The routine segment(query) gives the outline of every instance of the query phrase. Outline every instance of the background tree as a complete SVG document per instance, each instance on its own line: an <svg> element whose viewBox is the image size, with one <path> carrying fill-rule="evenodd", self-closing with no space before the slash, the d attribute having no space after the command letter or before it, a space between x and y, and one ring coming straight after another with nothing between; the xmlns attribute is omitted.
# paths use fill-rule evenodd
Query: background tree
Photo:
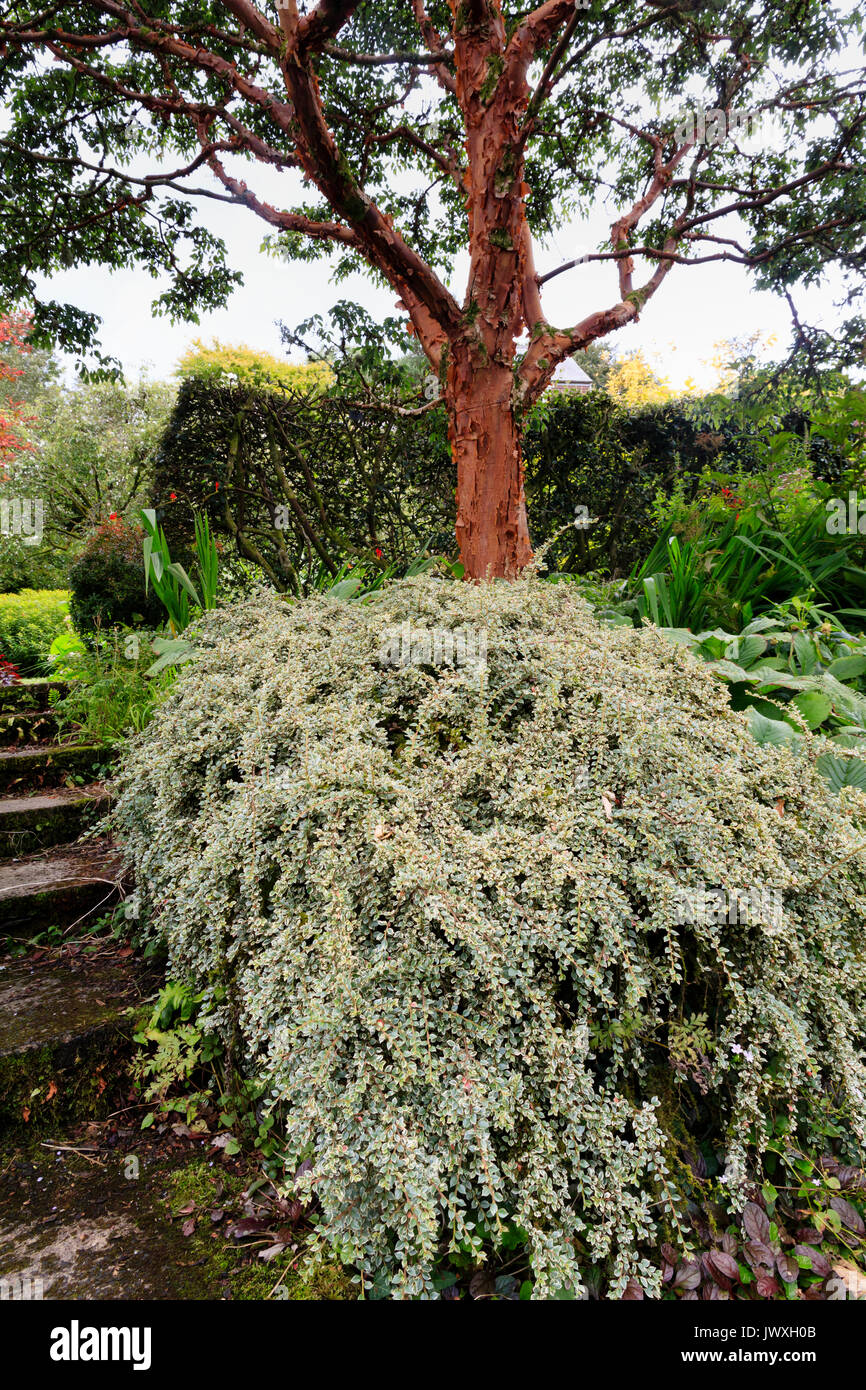
<svg viewBox="0 0 866 1390"><path fill-rule="evenodd" d="M606 390L612 398L627 407L636 407L649 404L661 404L671 399L674 393L667 378L660 375L647 360L643 352L639 351L622 356L611 368L606 379Z"/></svg>
<svg viewBox="0 0 866 1390"><path fill-rule="evenodd" d="M215 382L235 380L251 385L265 388L278 386L299 392L324 389L333 381L333 374L326 362L289 363L265 351L253 349L244 344L224 344L215 339L210 345L196 338L182 356L178 364L177 374L182 380L191 378Z"/></svg>
<svg viewBox="0 0 866 1390"><path fill-rule="evenodd" d="M19 485L29 494L45 498L45 545L63 554L110 515L135 517L140 506L149 504L155 455L173 403L175 388L143 379L128 387L117 381L82 382L73 389L55 387L37 399L33 451L19 467Z"/></svg>
<svg viewBox="0 0 866 1390"><path fill-rule="evenodd" d="M2 140L2 292L15 301L35 297L36 276L75 263L129 264L133 259L172 278L157 307L187 317L224 302L239 276L226 266L221 243L193 219L195 196L243 204L271 227L279 251L302 260L337 249L342 270L361 260L394 291L442 387L457 475L456 532L468 576L513 575L531 560L520 443L523 413L545 388L559 360L637 319L674 267L729 260L753 268L762 286L817 280L830 260L856 274L864 261L864 76L852 54L861 23L820 0L687 0L545 1L531 10L497 1L323 0L305 7L286 0L260 8L246 0L88 0L43 8L20 2L0 6L4 66L0 90L12 117ZM615 206L609 239L593 258L612 263L612 296L567 327L551 324L542 305L543 284L586 261L584 254L539 278L532 245L567 212L588 213L605 194ZM75 307L51 302L34 305L36 325L69 346L94 347L97 324ZM243 177L238 158L286 172L286 206L273 206ZM773 144L743 141L736 116L747 110L779 117L785 138ZM469 280L460 299L445 284L455 255L468 246ZM714 111L712 122L681 120L683 92L696 112ZM525 329L530 346L515 348Z"/></svg>
<svg viewBox="0 0 866 1390"><path fill-rule="evenodd" d="M574 360L590 378L595 388L604 390L614 363L614 355L609 346L600 342L594 342L574 355Z"/></svg>
<svg viewBox="0 0 866 1390"><path fill-rule="evenodd" d="M0 481L6 482L10 475L10 465L32 446L26 436L29 419L21 393L21 382L25 369L21 364L29 351L28 339L30 324L26 315L0 317L0 429Z"/></svg>

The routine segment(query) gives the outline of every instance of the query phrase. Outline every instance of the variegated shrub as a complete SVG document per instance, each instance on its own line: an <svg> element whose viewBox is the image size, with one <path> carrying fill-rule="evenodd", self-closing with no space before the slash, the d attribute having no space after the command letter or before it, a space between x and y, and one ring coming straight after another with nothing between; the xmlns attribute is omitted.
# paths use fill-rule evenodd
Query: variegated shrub
<svg viewBox="0 0 866 1390"><path fill-rule="evenodd" d="M864 917L866 795L850 788L835 796L813 769L819 745L806 738L800 749L759 747L711 674L652 630L602 629L573 589L535 579L471 586L425 577L396 584L360 603L321 597L292 604L266 594L203 620L197 655L125 761L116 815L156 930L166 935L174 974L227 998L213 1005L213 1022L281 1104L291 1171L299 1161L322 1206L321 1241L398 1296L430 1295L436 1255L452 1241L481 1252L506 1222L526 1230L537 1295L581 1287L581 1270L603 1262L614 1297L631 1275L652 1292L657 1243L684 1221L691 1173L683 1155L711 1150L737 1205L770 1111L789 1110L795 1127L816 1123L829 1096L841 1123L840 1151L854 1154L864 1134ZM434 664L448 643L422 642L425 659L389 660L386 633L473 632L479 661ZM744 889L783 904L773 915L681 911L682 899L710 886L735 903Z"/></svg>

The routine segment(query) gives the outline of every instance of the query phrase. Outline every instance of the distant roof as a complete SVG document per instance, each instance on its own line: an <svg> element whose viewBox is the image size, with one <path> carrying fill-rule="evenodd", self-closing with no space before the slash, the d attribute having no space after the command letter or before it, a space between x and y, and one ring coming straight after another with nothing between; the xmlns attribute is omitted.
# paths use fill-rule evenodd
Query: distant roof
<svg viewBox="0 0 866 1390"><path fill-rule="evenodd" d="M567 357L556 366L552 379L552 383L564 383L570 385L577 385L584 384L592 386L592 381L589 376L571 357Z"/></svg>

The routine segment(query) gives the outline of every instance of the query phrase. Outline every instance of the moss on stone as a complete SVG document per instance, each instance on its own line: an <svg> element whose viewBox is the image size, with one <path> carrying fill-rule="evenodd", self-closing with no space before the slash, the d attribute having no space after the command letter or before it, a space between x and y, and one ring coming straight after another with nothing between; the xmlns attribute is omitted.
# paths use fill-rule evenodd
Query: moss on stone
<svg viewBox="0 0 866 1390"><path fill-rule="evenodd" d="M196 1264L195 1280L229 1281L232 1299L237 1300L285 1299L292 1301L353 1299L356 1295L348 1274L335 1265L323 1265L309 1275L287 1267L290 1262L289 1256L282 1255L267 1263L257 1259L258 1250L215 1239L198 1229L189 1237L190 1261ZM204 1160L189 1162L168 1173L169 1195L166 1209L173 1218L192 1203L204 1211L216 1206L224 1206L243 1191L247 1181L244 1174L216 1167Z"/></svg>
<svg viewBox="0 0 866 1390"><path fill-rule="evenodd" d="M49 1134L76 1120L102 1118L116 1105L119 1090L126 1084L126 1065L129 1048L129 1041L118 1028L109 1026L96 1030L87 1038L59 1048L47 1043L40 1047L0 1057L0 1136L16 1133Z"/></svg>

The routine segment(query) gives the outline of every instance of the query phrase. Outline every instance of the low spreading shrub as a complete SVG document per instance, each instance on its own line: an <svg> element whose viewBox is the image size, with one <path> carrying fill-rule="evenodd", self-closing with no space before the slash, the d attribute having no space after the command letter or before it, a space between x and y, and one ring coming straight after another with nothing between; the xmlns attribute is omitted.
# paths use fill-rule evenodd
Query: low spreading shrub
<svg viewBox="0 0 866 1390"><path fill-rule="evenodd" d="M22 669L20 674L28 676L46 674L49 668L49 654L52 642L60 634L69 630L69 593L64 590L42 590L24 589L16 593L0 594L0 648L6 658Z"/></svg>
<svg viewBox="0 0 866 1390"><path fill-rule="evenodd" d="M572 585L523 581L470 586L424 577L393 584L363 600L255 598L201 620L196 654L124 762L116 813L154 934L165 934L173 976L204 996L202 1019L219 1031L234 1065L264 1083L282 1123L288 1180L322 1204L315 1239L391 1296L435 1296L437 1262L450 1250L481 1264L494 1247L525 1239L536 1296L579 1290L590 1273L616 1298L631 1279L652 1295L660 1290L662 1243L694 1250L693 1212L742 1210L783 1115L791 1145L857 1163L864 1134L866 793L849 786L834 794L814 768L825 741L805 736L796 746L758 746L711 672L655 631L600 627Z"/></svg>
<svg viewBox="0 0 866 1390"><path fill-rule="evenodd" d="M76 629L86 640L101 631L117 626L128 626L143 622L157 628L164 616L159 600L153 592L146 594L143 555L143 531L120 517L112 516L98 525L92 532L70 568L71 601L70 611Z"/></svg>

